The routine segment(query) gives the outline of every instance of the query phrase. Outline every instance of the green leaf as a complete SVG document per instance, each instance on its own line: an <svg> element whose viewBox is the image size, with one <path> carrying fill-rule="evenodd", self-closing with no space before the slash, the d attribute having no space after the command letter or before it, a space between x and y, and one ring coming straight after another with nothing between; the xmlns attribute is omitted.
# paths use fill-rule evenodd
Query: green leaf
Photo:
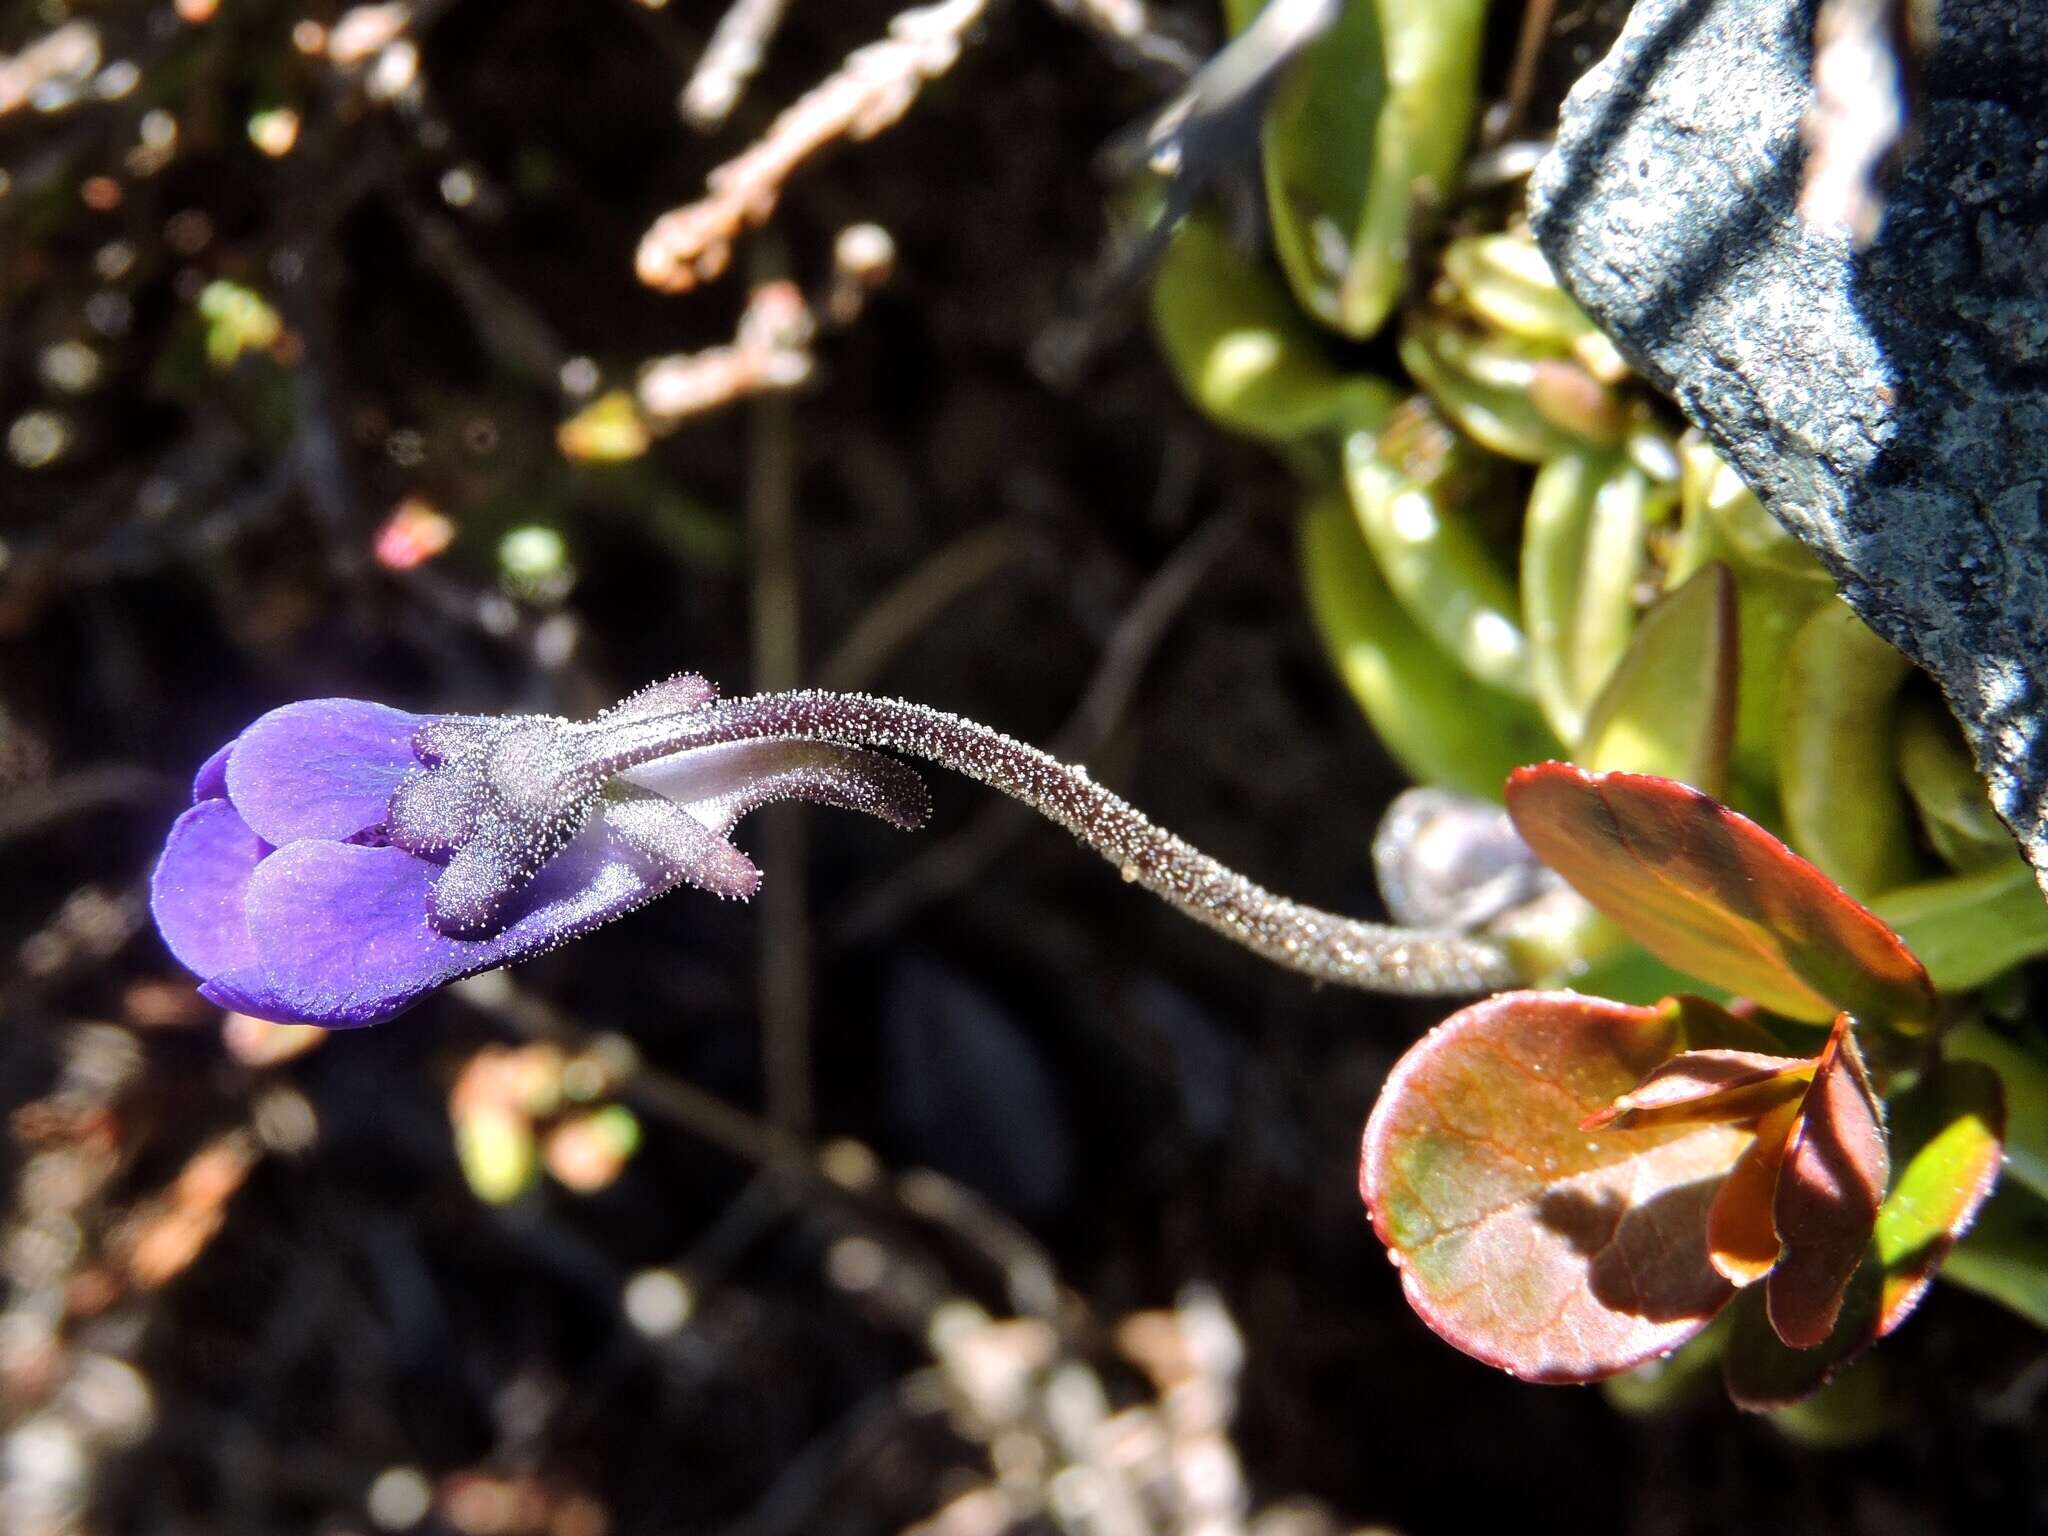
<svg viewBox="0 0 2048 1536"><path fill-rule="evenodd" d="M1386 83L1372 141L1372 163L1350 260L1339 291L1339 327L1351 336L1364 337L1378 330L1402 294L1414 265L1414 236L1418 222L1439 215L1453 191L1473 122L1487 0L1375 0ZM1364 0L1355 0L1346 9L1367 10Z"/></svg>
<svg viewBox="0 0 2048 1536"><path fill-rule="evenodd" d="M1793 1019L1823 1021L1844 1010L1867 1022L1908 1030L1923 1029L1934 1013L1934 992L1921 965L1884 924L1762 828L1695 790L1668 780L1625 774L1594 775L1560 762L1519 769L1510 779L1507 800L1517 828L1541 858L1651 953L1688 973Z"/></svg>
<svg viewBox="0 0 2048 1536"><path fill-rule="evenodd" d="M2032 1190L2009 1181L1986 1204L1973 1228L1956 1244L1941 1272L1944 1280L1994 1299L2044 1330L2048 1330L2048 1203Z"/></svg>
<svg viewBox="0 0 2048 1536"><path fill-rule="evenodd" d="M1726 794L1736 701L1737 639L1734 583L1725 566L1712 562L1650 609L1642 618L1626 653L1589 712L1577 759L1595 771L1620 770L1677 779L1718 797Z"/></svg>
<svg viewBox="0 0 2048 1536"><path fill-rule="evenodd" d="M1592 449L1618 449L1626 436L1628 421L1617 396L1574 363L1503 336L1478 337L1460 329L1444 316L1417 315L1404 321L1398 349L1401 361L1440 409L1464 431L1490 450L1527 463L1544 463L1560 455Z"/></svg>
<svg viewBox="0 0 2048 1536"><path fill-rule="evenodd" d="M1844 601L1824 603L1801 628L1786 659L1779 700L1779 785L1789 842L1823 868L1851 895L1864 900L1912 880L1917 870L1910 819L1895 769L1895 696L1912 669L1901 653L1869 629Z"/></svg>
<svg viewBox="0 0 2048 1536"><path fill-rule="evenodd" d="M1216 219L1199 215L1185 219L1165 252L1152 290L1152 315L1157 336L1182 387L1197 407L1226 428L1272 441L1290 441L1347 420L1363 425L1376 424L1393 405L1392 390L1375 379L1342 375L1327 357L1323 339L1305 322L1268 268L1233 249Z"/></svg>
<svg viewBox="0 0 2048 1536"><path fill-rule="evenodd" d="M1915 1307L1959 1238L1969 1227L1999 1179L2005 1121L2004 1092L1996 1071L1978 1061L1936 1062L1913 1086L1890 1101L1890 1127L1898 1173L1876 1221L1877 1252L1885 1268L1879 1336L1893 1332Z"/></svg>
<svg viewBox="0 0 2048 1536"><path fill-rule="evenodd" d="M1580 741L1589 710L1626 652L1637 618L1633 592L1644 565L1644 538L1648 523L1648 483L1638 470L1610 456L1573 450L1553 459L1538 474L1529 496L1520 561L1520 583L1531 656L1531 681L1546 718L1562 740Z"/></svg>
<svg viewBox="0 0 2048 1536"><path fill-rule="evenodd" d="M1664 575L1667 589L1675 589L1708 563L1718 560L1730 567L1736 579L1739 657L1731 791L1722 799L1768 825L1783 824L1778 792L1779 696L1788 648L1807 615L1832 596L1832 584L1818 561L1772 520L1736 475L1706 443L1696 440L1681 443L1681 523Z"/></svg>
<svg viewBox="0 0 2048 1536"><path fill-rule="evenodd" d="M2032 870L2013 852L1996 867L1893 889L1874 899L1870 905L1921 958L1936 986L1946 993L1976 988L2021 962L2048 952L2048 908Z"/></svg>
<svg viewBox="0 0 2048 1536"><path fill-rule="evenodd" d="M1997 1072L2003 1084L2006 1115L2004 1142L2006 1165L2012 1178L2025 1184L2036 1194L2048 1199L2048 1065L2040 1055L1982 1023L1972 1022L1953 1027L1942 1038L1944 1053L1953 1060L1982 1062Z"/></svg>
<svg viewBox="0 0 2048 1536"><path fill-rule="evenodd" d="M1581 1132L1578 1124L1641 1081L1651 1069L1687 1044L1681 1007L1638 1008L1571 993L1505 993L1460 1011L1414 1046L1395 1067L1366 1126L1360 1190L1417 1314L1450 1344L1522 1378L1543 1381L1594 1381L1668 1352L1704 1328L1733 1292L1707 1263L1703 1224L1714 1189L1750 1140L1746 1132L1720 1124L1606 1134Z"/></svg>
<svg viewBox="0 0 2048 1536"><path fill-rule="evenodd" d="M1473 524L1472 513L1491 493L1507 498L1510 489L1485 472L1493 463L1445 426L1420 397L1399 406L1382 431L1356 431L1346 436L1343 449L1346 479L1358 525L1386 581L1410 617L1480 682L1520 697L1531 697L1529 654L1515 586Z"/></svg>
<svg viewBox="0 0 2048 1536"><path fill-rule="evenodd" d="M1899 774L1927 835L1944 861L1959 869L1972 870L2011 862L2014 840L1994 811L1985 784L1970 758L1954 718L1935 696L1917 693L1904 702L1897 724Z"/></svg>
<svg viewBox="0 0 2048 1536"><path fill-rule="evenodd" d="M1566 349L1595 328L1558 282L1539 248L1529 239L1506 234L1473 235L1451 241L1443 251L1442 266L1468 307L1482 318L1526 341Z"/></svg>
<svg viewBox="0 0 2048 1536"><path fill-rule="evenodd" d="M1347 324L1340 295L1364 216L1374 161L1374 140L1387 86L1379 14L1374 4L1348 0L1329 29L1291 67L1269 106L1262 132L1263 165L1275 246L1288 281L1302 307L1322 323L1351 335L1366 335ZM1242 31L1263 7L1259 0L1226 0L1226 17L1233 32Z"/></svg>
<svg viewBox="0 0 2048 1536"><path fill-rule="evenodd" d="M1498 801L1509 773L1519 764L1557 754L1563 750L1528 703L1465 678L1450 658L1409 619L1377 570L1341 491L1313 499L1302 521L1300 555L1311 616L1335 667L1389 752L1413 779Z"/></svg>

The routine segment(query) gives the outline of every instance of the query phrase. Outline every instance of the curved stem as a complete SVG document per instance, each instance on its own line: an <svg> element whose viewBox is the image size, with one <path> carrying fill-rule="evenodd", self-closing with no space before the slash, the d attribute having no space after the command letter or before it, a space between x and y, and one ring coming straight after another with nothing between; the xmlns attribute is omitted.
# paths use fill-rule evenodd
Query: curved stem
<svg viewBox="0 0 2048 1536"><path fill-rule="evenodd" d="M612 774L690 748L764 737L793 737L888 750L931 761L1008 794L1071 832L1135 882L1188 915L1264 958L1322 981L1409 995L1463 995L1511 987L1524 980L1506 950L1461 934L1375 924L1312 908L1274 894L1157 826L1121 797L1095 783L1086 771L971 720L901 700L806 690L754 696L620 727L601 769Z"/></svg>

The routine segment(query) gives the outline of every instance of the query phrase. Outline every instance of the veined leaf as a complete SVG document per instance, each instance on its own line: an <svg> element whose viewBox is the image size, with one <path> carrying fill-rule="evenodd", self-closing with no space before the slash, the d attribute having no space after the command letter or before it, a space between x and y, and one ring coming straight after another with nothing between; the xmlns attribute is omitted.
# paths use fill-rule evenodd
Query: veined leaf
<svg viewBox="0 0 2048 1536"><path fill-rule="evenodd" d="M1360 1189L1418 1315L1454 1346L1527 1380L1593 1381L1669 1351L1705 1327L1732 1292L1707 1263L1703 1224L1715 1187L1751 1139L1746 1131L1719 1124L1616 1133L1586 1133L1577 1127L1687 1043L1679 1007L1639 1008L1567 992L1502 994L1460 1011L1412 1048L1393 1071L1365 1131Z"/></svg>
<svg viewBox="0 0 2048 1536"><path fill-rule="evenodd" d="M1933 1018L1934 992L1919 962L1881 921L1762 828L1691 788L1667 780L1627 774L1592 775L1564 763L1548 763L1520 769L1509 779L1508 806L1518 829L1542 859L1653 954L1676 967L1790 1018L1821 1021L1845 1010L1864 1020L1914 1032Z"/></svg>

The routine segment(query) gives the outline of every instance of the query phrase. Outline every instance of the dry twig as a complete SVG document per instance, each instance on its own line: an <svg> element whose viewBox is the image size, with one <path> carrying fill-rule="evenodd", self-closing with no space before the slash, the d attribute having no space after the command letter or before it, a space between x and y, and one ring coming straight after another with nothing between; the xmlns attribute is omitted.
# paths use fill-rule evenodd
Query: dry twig
<svg viewBox="0 0 2048 1536"><path fill-rule="evenodd" d="M824 147L840 139L867 140L893 125L905 114L926 83L949 70L960 55L966 33L984 17L990 0L944 0L902 13L891 22L888 37L853 52L840 69L781 114L760 141L710 174L705 198L659 217L643 238L635 259L640 280L661 291L684 292L721 274L730 262L732 243L744 229L764 222L773 212L786 182L799 166Z"/></svg>
<svg viewBox="0 0 2048 1536"><path fill-rule="evenodd" d="M714 32L680 97L679 108L685 120L701 132L712 132L723 125L763 61L767 49L788 10L789 0L733 0Z"/></svg>

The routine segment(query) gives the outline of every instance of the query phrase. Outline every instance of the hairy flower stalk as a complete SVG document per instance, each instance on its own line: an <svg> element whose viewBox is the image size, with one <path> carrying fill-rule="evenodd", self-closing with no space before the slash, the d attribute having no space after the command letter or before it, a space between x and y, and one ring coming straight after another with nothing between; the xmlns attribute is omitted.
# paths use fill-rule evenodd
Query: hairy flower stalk
<svg viewBox="0 0 2048 1536"><path fill-rule="evenodd" d="M1281 899L1159 828L1085 772L975 722L903 701L801 690L720 703L704 678L682 674L642 690L596 718L420 716L353 699L310 700L270 711L207 761L194 783L194 804L172 828L151 884L158 932L214 1002L262 1017L343 1027L384 1021L450 981L540 954L685 884L723 897L751 897L762 874L729 837L743 817L774 800L799 799L868 813L906 830L923 824L928 805L922 779L892 752L936 762L1012 796L1071 831L1135 882L1256 954L1319 980L1414 995L1470 994L1515 984L1518 971L1500 947L1454 933L1365 923Z"/></svg>
<svg viewBox="0 0 2048 1536"><path fill-rule="evenodd" d="M799 691L738 699L678 715L623 723L606 769L651 784L662 759L698 746L763 738L797 738L898 752L938 764L1007 794L1065 828L1135 882L1184 913L1270 961L1322 981L1409 995L1467 995L1520 984L1521 974L1502 947L1466 935L1376 924L1316 909L1274 894L1156 825L1125 800L1093 781L1088 772L979 723L918 704L864 695Z"/></svg>

